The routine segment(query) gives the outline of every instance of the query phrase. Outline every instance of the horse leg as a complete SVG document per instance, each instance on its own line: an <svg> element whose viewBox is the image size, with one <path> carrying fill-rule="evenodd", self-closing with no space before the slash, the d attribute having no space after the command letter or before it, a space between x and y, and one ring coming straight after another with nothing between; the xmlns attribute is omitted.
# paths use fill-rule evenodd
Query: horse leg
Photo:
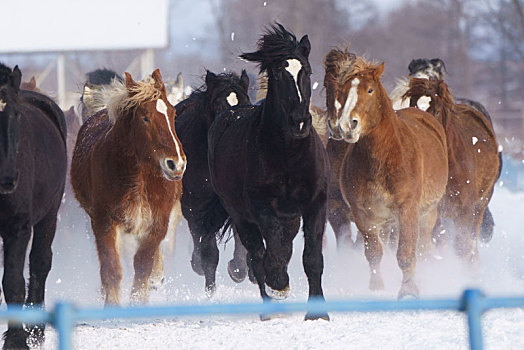
<svg viewBox="0 0 524 350"><path fill-rule="evenodd" d="M348 247L354 247L356 244L352 242L351 219L351 212L349 207L343 200L336 197L337 198L329 199L328 220L330 224L333 229L336 239L337 248L341 251Z"/></svg>
<svg viewBox="0 0 524 350"><path fill-rule="evenodd" d="M492 238L494 230L495 223L491 212L488 206L484 212L481 227L479 234L479 239L480 237L481 242L486 243L490 242Z"/></svg>
<svg viewBox="0 0 524 350"><path fill-rule="evenodd" d="M238 233L234 229L234 243L235 245L233 257L228 263L228 273L231 278L234 282L238 283L242 282L245 278L247 274L247 269L246 258L247 250L242 244L239 237L238 238Z"/></svg>
<svg viewBox="0 0 524 350"><path fill-rule="evenodd" d="M397 260L400 268L403 274L402 284L398 296L399 300L408 296L419 297L419 291L414 279L416 264L416 258L417 240L419 235L418 218L418 208L411 206L400 208L399 233L399 243L397 253Z"/></svg>
<svg viewBox="0 0 524 350"><path fill-rule="evenodd" d="M12 218L13 226L0 228L2 232L4 256L4 273L2 283L5 299L9 309L12 306L19 306L23 304L25 300L25 282L23 274L26 252L31 233L31 228L27 217ZM3 349L29 349L26 342L28 334L19 323L8 322L8 330L4 334L4 341Z"/></svg>
<svg viewBox="0 0 524 350"><path fill-rule="evenodd" d="M383 254L383 249L381 241L379 237L379 229L375 228L371 228L363 234L364 246L364 252L370 268L370 278L369 287L372 291L384 289L384 284L381 273L380 265Z"/></svg>
<svg viewBox="0 0 524 350"><path fill-rule="evenodd" d="M483 216L487 206L487 201L476 205L473 210L467 211L469 212L456 218L458 232L455 238L455 250L457 255L469 263L475 265L478 263L478 238Z"/></svg>
<svg viewBox="0 0 524 350"><path fill-rule="evenodd" d="M48 213L41 221L34 225L32 245L30 255L30 279L27 298L26 305L30 307L42 307L44 301L45 285L52 263L52 251L51 247L56 231L56 227L57 209L55 208ZM45 323L34 325L29 326L30 331L30 335L33 341L39 344L44 341Z"/></svg>
<svg viewBox="0 0 524 350"><path fill-rule="evenodd" d="M151 229L140 242L134 257L133 263L135 272L131 295L131 299L132 303L139 304L147 303L149 299L149 282L152 275L153 269L155 262L155 257L161 258L159 256L160 242L164 239L167 232L168 220L158 219Z"/></svg>
<svg viewBox="0 0 524 350"><path fill-rule="evenodd" d="M422 257L420 258L426 261L433 247L432 236L434 228L438 220L438 212L437 207L424 215L419 219L420 226L419 230L420 234L418 241L417 250L417 256Z"/></svg>
<svg viewBox="0 0 524 350"><path fill-rule="evenodd" d="M91 222L97 248L100 264L100 273L103 292L106 306L119 305L120 301L120 286L122 278L122 268L120 260L120 255L117 249L117 226L108 218Z"/></svg>
<svg viewBox="0 0 524 350"><path fill-rule="evenodd" d="M314 299L323 301L324 297L322 287L322 275L324 266L322 250L322 243L325 227L327 211L327 197L320 195L303 213L304 249L302 258L304 270L308 279L309 289L309 295L308 300ZM308 312L305 317L306 320L322 319L329 320L328 312Z"/></svg>
<svg viewBox="0 0 524 350"><path fill-rule="evenodd" d="M150 281L150 288L155 290L159 288L163 283L165 275L162 250L161 246L159 246L156 251L154 257L153 269L151 274Z"/></svg>

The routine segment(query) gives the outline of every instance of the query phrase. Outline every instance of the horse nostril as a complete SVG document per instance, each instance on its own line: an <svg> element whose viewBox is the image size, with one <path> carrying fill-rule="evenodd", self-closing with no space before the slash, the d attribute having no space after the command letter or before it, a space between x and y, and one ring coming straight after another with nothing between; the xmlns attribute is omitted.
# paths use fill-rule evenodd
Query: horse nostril
<svg viewBox="0 0 524 350"><path fill-rule="evenodd" d="M167 159L166 162L166 164L169 170L174 171L175 171L176 167L176 166L175 162L171 159Z"/></svg>
<svg viewBox="0 0 524 350"><path fill-rule="evenodd" d="M351 128L354 129L357 127L358 123L358 119L352 119L351 122Z"/></svg>

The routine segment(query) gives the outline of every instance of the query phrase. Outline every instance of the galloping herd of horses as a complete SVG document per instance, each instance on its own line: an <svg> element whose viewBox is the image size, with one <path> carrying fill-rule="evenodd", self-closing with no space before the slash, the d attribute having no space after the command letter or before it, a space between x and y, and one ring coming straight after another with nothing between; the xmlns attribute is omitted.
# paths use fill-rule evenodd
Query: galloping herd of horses
<svg viewBox="0 0 524 350"><path fill-rule="evenodd" d="M235 251L227 269L233 281L240 282L247 277L258 285L263 302L286 298L290 292L288 266L293 250L292 245L302 223L304 236L303 265L309 285L309 298L324 299L322 287L324 233L327 220L333 228L339 248L362 245L370 270L370 290L384 289L380 266L385 245L394 249L403 275L398 297L419 297L415 273L417 259L425 259L443 249L452 239L456 253L473 267L478 259L478 239L490 240L494 223L488 207L502 164L489 113L476 101L454 99L444 80L444 63L439 59L414 59L409 66L410 77L398 85L390 98L381 82L385 64L374 64L346 49L331 49L324 58L326 108L310 105L311 88L310 43L307 34L299 40L279 23L270 26L258 42L257 51L240 55L242 59L257 63L264 80L263 97L253 105L248 95L249 77L245 74L207 72L204 86L185 96L172 99L158 69L138 83L126 72L124 78L104 69L90 73L81 101L83 122L76 134L67 137L75 121L73 109L64 114L51 99L36 91L34 84L21 88L21 70L0 65L0 225L4 248L3 289L7 305L24 304L28 307L43 307L46 279L51 267L51 246L66 182L67 163L70 158L70 181L77 200L90 218L99 258L102 290L106 305L119 305L122 276L119 247L120 235L133 235L139 244L133 260L135 272L130 301L137 303L147 303L150 289L164 280L161 241L174 231L183 214L193 238L192 270L205 277L205 292L213 295L219 254L216 241L233 232ZM36 343L44 340L44 325L9 325L4 337L6 349L27 348L28 335ZM25 252L32 235L29 263L30 278L27 296L23 277ZM328 319L328 313L309 313L305 319ZM351 221L359 230L352 240ZM68 156L66 144L75 151Z"/></svg>

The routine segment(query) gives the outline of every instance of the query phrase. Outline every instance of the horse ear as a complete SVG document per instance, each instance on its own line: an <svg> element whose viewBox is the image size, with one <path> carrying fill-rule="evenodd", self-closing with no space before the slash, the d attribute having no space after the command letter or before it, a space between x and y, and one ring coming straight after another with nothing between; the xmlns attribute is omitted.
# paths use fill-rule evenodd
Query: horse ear
<svg viewBox="0 0 524 350"><path fill-rule="evenodd" d="M29 82L29 84L32 90L36 89L36 80L34 76L32 76Z"/></svg>
<svg viewBox="0 0 524 350"><path fill-rule="evenodd" d="M377 66L374 70L374 77L377 79L379 79L383 73L384 71L384 62L381 63L381 64Z"/></svg>
<svg viewBox="0 0 524 350"><path fill-rule="evenodd" d="M443 61L439 58L434 58L430 60L431 63L439 73L440 74L440 78L442 78L443 68L445 72L445 66Z"/></svg>
<svg viewBox="0 0 524 350"><path fill-rule="evenodd" d="M125 73L125 85L127 90L131 90L138 85L133 79L130 73L126 72Z"/></svg>
<svg viewBox="0 0 524 350"><path fill-rule="evenodd" d="M299 44L299 48L306 59L307 58L308 58L311 48L311 45L309 40L308 35L304 35L301 39Z"/></svg>
<svg viewBox="0 0 524 350"><path fill-rule="evenodd" d="M413 59L410 63L408 67L409 74L412 75L413 75L414 71L415 71L415 67L416 63L417 63L415 59Z"/></svg>
<svg viewBox="0 0 524 350"><path fill-rule="evenodd" d="M152 73L152 78L154 79L155 83L156 84L154 84L157 89L161 89L164 86L159 67Z"/></svg>
<svg viewBox="0 0 524 350"><path fill-rule="evenodd" d="M207 69L205 80L205 82L208 87L213 85L216 79L217 75L214 73L208 70Z"/></svg>
<svg viewBox="0 0 524 350"><path fill-rule="evenodd" d="M243 69L240 77L242 88L243 86L247 93L247 91L249 87L249 78L245 69Z"/></svg>
<svg viewBox="0 0 524 350"><path fill-rule="evenodd" d="M16 65L13 70L11 74L11 84L15 91L17 92L19 91L21 82L22 74L18 66L19 65Z"/></svg>
<svg viewBox="0 0 524 350"><path fill-rule="evenodd" d="M181 72L179 72L177 76L175 84L177 88L183 89L184 84L183 77Z"/></svg>

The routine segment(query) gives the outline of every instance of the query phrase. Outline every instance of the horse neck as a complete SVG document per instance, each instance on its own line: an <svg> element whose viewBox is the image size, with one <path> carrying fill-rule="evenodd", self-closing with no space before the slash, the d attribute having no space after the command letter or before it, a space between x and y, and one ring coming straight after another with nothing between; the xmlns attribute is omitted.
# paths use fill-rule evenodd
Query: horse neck
<svg viewBox="0 0 524 350"><path fill-rule="evenodd" d="M379 100L375 103L373 108L369 111L369 115L374 115L379 118L377 122L370 132L362 137L358 142L367 151L369 156L373 158L378 158L383 157L388 158L390 153L398 151L401 143L398 130L400 121L384 88L383 88L381 84L377 90L377 97Z"/></svg>
<svg viewBox="0 0 524 350"><path fill-rule="evenodd" d="M288 135L285 129L286 125L286 113L281 104L286 100L282 98L274 80L271 77L268 81L268 86L266 98L263 103L262 117L260 131L266 134L272 134L277 133L281 135Z"/></svg>

